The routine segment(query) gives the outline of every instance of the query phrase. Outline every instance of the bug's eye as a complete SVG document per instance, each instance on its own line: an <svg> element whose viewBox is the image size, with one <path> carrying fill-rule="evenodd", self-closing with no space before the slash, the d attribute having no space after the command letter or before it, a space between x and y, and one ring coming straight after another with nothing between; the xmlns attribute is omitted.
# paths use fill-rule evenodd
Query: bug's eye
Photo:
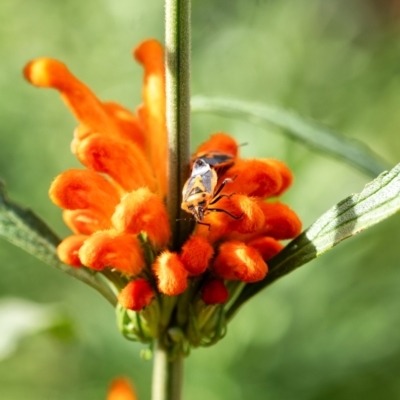
<svg viewBox="0 0 400 400"><path fill-rule="evenodd" d="M205 207L206 206L206 202L204 201L202 201L198 203L198 206L201 207Z"/></svg>
<svg viewBox="0 0 400 400"><path fill-rule="evenodd" d="M193 205L189 205L188 208L190 211L194 210L194 206Z"/></svg>

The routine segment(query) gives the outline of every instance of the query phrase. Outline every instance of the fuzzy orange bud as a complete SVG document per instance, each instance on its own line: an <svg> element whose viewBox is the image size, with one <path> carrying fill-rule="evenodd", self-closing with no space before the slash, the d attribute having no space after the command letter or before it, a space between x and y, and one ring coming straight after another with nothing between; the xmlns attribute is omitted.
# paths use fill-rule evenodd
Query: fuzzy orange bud
<svg viewBox="0 0 400 400"><path fill-rule="evenodd" d="M82 265L78 253L84 242L89 236L83 235L73 235L66 238L58 245L57 250L57 254L59 258L63 263L76 267L81 267Z"/></svg>
<svg viewBox="0 0 400 400"><path fill-rule="evenodd" d="M117 378L112 381L107 397L107 400L137 400L133 387L127 378Z"/></svg>
<svg viewBox="0 0 400 400"><path fill-rule="evenodd" d="M223 197L216 203L209 207L211 209L218 209L224 211L211 211L204 220L205 223L210 224L210 227L203 225L198 225L196 232L203 237L208 239L211 243L224 237L230 237L235 233L247 234L257 232L264 226L264 215L257 200L244 195L235 195L228 197Z"/></svg>
<svg viewBox="0 0 400 400"><path fill-rule="evenodd" d="M79 160L86 166L98 172L107 174L125 190L129 192L143 186L146 186L155 191L155 181L145 156L135 144L113 137L109 137L99 134L92 134L80 142L76 149L76 153Z"/></svg>
<svg viewBox="0 0 400 400"><path fill-rule="evenodd" d="M297 214L286 205L282 203L278 202L269 203L265 202L259 202L260 206L264 214L265 220L265 225L260 233L266 236L270 236L279 240L291 239L297 236L301 233L302 224Z"/></svg>
<svg viewBox="0 0 400 400"><path fill-rule="evenodd" d="M202 237L195 235L193 235L186 241L181 250L180 259L184 265L187 271L193 276L199 275L203 273L207 268L210 261L214 253L214 249L208 241Z"/></svg>
<svg viewBox="0 0 400 400"><path fill-rule="evenodd" d="M184 292L187 287L187 278L188 272L179 258L178 254L167 251L165 251L159 255L152 267L153 272L157 279L158 288L160 292L170 296L178 295Z"/></svg>
<svg viewBox="0 0 400 400"><path fill-rule="evenodd" d="M118 301L124 308L136 311L140 311L142 309L146 306L150 304L155 295L154 291L150 284L147 280L143 279L137 279L137 280L129 282L121 291L118 296Z"/></svg>
<svg viewBox="0 0 400 400"><path fill-rule="evenodd" d="M252 159L254 160L237 160L235 164L219 179L219 184L228 178L234 180L226 184L222 193L231 194L229 193L244 194L255 197L264 198L275 195L279 191L282 186L282 179L281 175L276 167L268 164L260 160Z"/></svg>
<svg viewBox="0 0 400 400"><path fill-rule="evenodd" d="M282 179L282 184L280 188L274 195L275 196L280 196L289 188L293 181L293 175L291 171L287 166L286 164L279 160L273 159L266 159L262 161L278 169Z"/></svg>
<svg viewBox="0 0 400 400"><path fill-rule="evenodd" d="M63 210L63 219L66 224L74 233L79 234L77 233L88 235L100 230L106 230L111 228L111 223L110 219L106 217L103 213L97 212L96 210L84 209L80 209L76 210Z"/></svg>
<svg viewBox="0 0 400 400"><path fill-rule="evenodd" d="M49 195L52 201L60 207L71 210L80 209L94 209L110 217L119 201L119 196L115 188L102 176L90 170L70 169L59 175L53 181L49 190Z"/></svg>
<svg viewBox="0 0 400 400"><path fill-rule="evenodd" d="M230 136L222 132L219 132L212 134L208 140L200 145L196 151L195 154L205 153L213 151L217 151L231 155L235 158L238 154L238 145L236 141Z"/></svg>
<svg viewBox="0 0 400 400"><path fill-rule="evenodd" d="M123 197L112 218L112 221L116 229L121 232L136 234L145 231L149 239L155 247L160 248L164 247L169 241L171 234L168 215L164 204L160 197L153 193L147 188L141 188L130 193Z"/></svg>
<svg viewBox="0 0 400 400"><path fill-rule="evenodd" d="M271 237L264 236L252 240L247 243L248 246L253 248L257 250L261 255L265 262L273 257L277 254L282 250L284 246L278 241Z"/></svg>
<svg viewBox="0 0 400 400"><path fill-rule="evenodd" d="M241 280L245 282L255 282L264 278L267 274L268 268L261 256L255 249L247 246L243 243L238 241L231 241L221 244L218 255L214 261L213 266L214 272L220 277L231 280Z"/></svg>
<svg viewBox="0 0 400 400"><path fill-rule="evenodd" d="M202 291L202 300L207 304L211 305L218 304L222 304L227 301L229 297L229 293L227 289L222 280L214 279L204 284Z"/></svg>
<svg viewBox="0 0 400 400"><path fill-rule="evenodd" d="M130 275L136 275L140 273L145 266L144 256L138 240L134 235L124 234L119 234L114 231L110 230L95 233L89 237L81 248L79 254L82 264L90 268L97 270L101 270L108 266Z"/></svg>

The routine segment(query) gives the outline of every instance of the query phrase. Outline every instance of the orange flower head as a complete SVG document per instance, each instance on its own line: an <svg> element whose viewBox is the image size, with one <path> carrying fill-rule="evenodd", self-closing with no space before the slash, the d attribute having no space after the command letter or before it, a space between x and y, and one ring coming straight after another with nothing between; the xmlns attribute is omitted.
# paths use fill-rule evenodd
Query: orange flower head
<svg viewBox="0 0 400 400"><path fill-rule="evenodd" d="M107 400L137 400L136 394L132 385L128 379L121 377L113 380L108 391Z"/></svg>
<svg viewBox="0 0 400 400"><path fill-rule="evenodd" d="M81 269L74 272L85 274L89 268L96 286L104 284L106 296L116 296L120 306L116 307L119 326L127 338L150 344L155 339L167 344L173 341L178 351L186 352L189 345L197 346L216 342L225 332L225 314L232 303L225 304L231 292L234 300L240 298L241 282L252 283L264 279L268 272L267 262L284 247L279 241L294 238L301 230L300 218L287 206L271 198L283 194L293 182L292 173L283 162L272 159L244 159L239 157L239 145L235 139L223 132L216 132L193 153L191 164L181 165L182 170L191 169L182 188L181 208L191 214L195 227L193 232L186 232L187 225L180 229L175 218L176 194L168 193L168 147L166 117L164 50L158 41L151 39L143 42L134 51L134 56L144 71L142 101L133 111L115 102L101 100L61 62L50 58L40 58L29 63L24 70L25 78L35 86L56 89L77 120L77 126L73 134L71 149L83 167L65 171L55 178L49 190L50 199L63 210L63 220L73 233L58 244L57 253L62 262ZM135 396L126 381L120 380L113 383L108 400L132 400ZM175 338L171 327L180 332Z"/></svg>
<svg viewBox="0 0 400 400"><path fill-rule="evenodd" d="M138 279L130 282L122 289L118 296L118 301L124 308L136 311L139 311L151 303L155 295L154 291L150 284L147 280L143 279Z"/></svg>

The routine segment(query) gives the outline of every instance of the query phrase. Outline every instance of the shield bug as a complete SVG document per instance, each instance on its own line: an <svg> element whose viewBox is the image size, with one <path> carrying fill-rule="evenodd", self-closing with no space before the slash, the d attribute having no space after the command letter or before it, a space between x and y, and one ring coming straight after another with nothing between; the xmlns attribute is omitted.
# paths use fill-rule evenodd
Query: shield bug
<svg viewBox="0 0 400 400"><path fill-rule="evenodd" d="M223 169L231 166L234 164L235 158L232 154L220 152L221 151L209 151L205 152L201 152L196 154L192 157L192 163L194 167L194 162L198 159L202 160L212 167L217 170Z"/></svg>
<svg viewBox="0 0 400 400"><path fill-rule="evenodd" d="M227 183L233 181L234 179L228 178L223 181L217 190L216 189L218 178L216 171L205 161L199 158L194 161L191 175L185 184L182 192L183 200L181 205L182 209L193 215L196 221L200 224L210 226L209 224L202 222L205 216L210 212L224 212L234 219L238 219L242 217L242 215L236 216L223 209L215 208L210 208L209 206L214 204L224 197L229 197L232 195L220 194L221 191Z"/></svg>

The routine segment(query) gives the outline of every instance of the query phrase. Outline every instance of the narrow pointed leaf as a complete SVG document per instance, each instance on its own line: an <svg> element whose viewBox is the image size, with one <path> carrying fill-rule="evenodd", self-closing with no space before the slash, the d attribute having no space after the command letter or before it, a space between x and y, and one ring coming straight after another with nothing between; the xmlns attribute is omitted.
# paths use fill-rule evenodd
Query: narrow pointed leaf
<svg viewBox="0 0 400 400"><path fill-rule="evenodd" d="M280 108L267 105L230 99L197 96L193 98L191 103L193 112L206 112L218 114L245 120L251 123L259 125L263 127L267 124L271 124L281 128L286 135L308 146L324 152L346 161L374 177L389 168L387 164L381 160L379 156L362 143L347 138L335 132L311 122L308 122L296 114Z"/></svg>
<svg viewBox="0 0 400 400"><path fill-rule="evenodd" d="M276 256L268 262L269 272L265 279L259 282L247 285L228 312L228 316L232 316L235 311L248 299L273 282L331 249L345 239L351 237L389 217L400 210L400 163L389 172L383 173L367 185L361 193L349 196L337 204L324 214L304 232L290 243Z"/></svg>
<svg viewBox="0 0 400 400"><path fill-rule="evenodd" d="M113 304L116 304L115 296L105 282L105 278L99 274L84 268L73 268L62 263L57 257L56 250L60 240L54 232L36 215L32 211L9 200L6 192L4 182L0 180L0 237L21 248L49 265L54 267L82 281L91 286L98 291Z"/></svg>

